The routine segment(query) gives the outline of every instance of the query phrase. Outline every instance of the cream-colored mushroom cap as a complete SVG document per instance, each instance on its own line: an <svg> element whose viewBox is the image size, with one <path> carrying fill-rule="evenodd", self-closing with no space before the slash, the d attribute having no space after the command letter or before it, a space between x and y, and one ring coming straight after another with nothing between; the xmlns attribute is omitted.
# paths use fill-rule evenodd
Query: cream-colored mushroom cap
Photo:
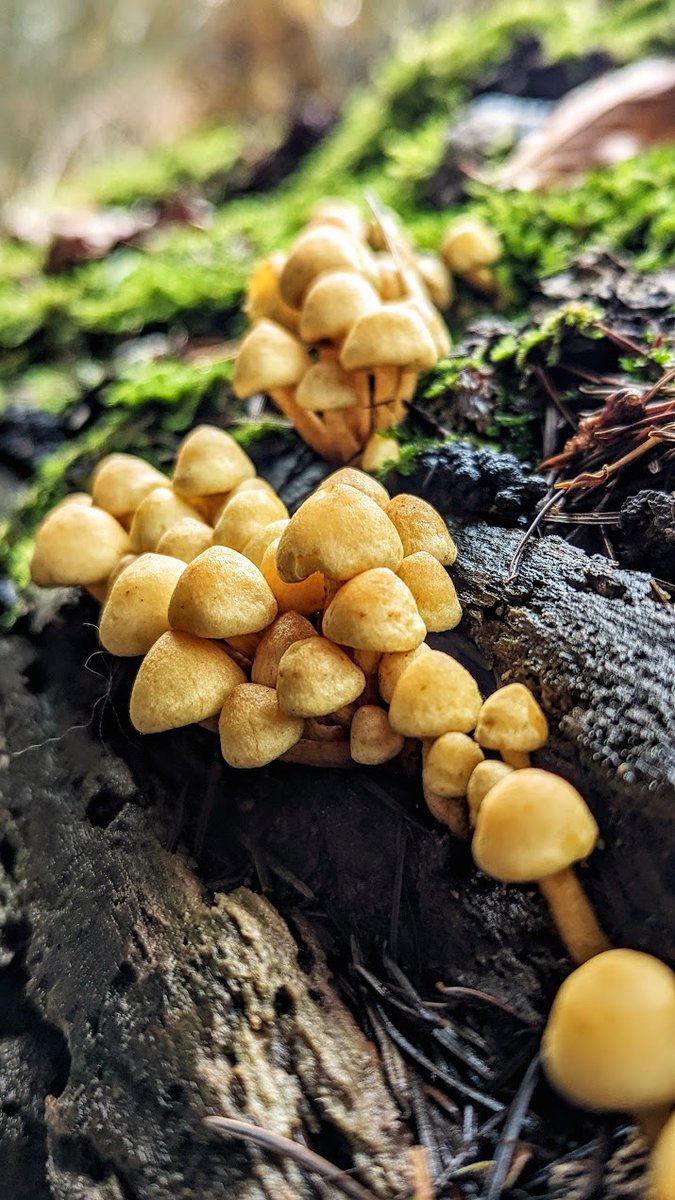
<svg viewBox="0 0 675 1200"><path fill-rule="evenodd" d="M276 687L279 662L288 648L295 642L318 636L317 632L308 620L297 612L289 611L277 617L264 633L255 652L251 673L251 681L270 687Z"/></svg>
<svg viewBox="0 0 675 1200"><path fill-rule="evenodd" d="M92 497L88 493L82 492L66 494L50 511L53 512L60 508L73 504L80 505L86 507L90 507L93 503Z"/></svg>
<svg viewBox="0 0 675 1200"><path fill-rule="evenodd" d="M168 631L157 640L141 663L131 694L130 713L132 724L141 734L154 733L198 722L219 713L231 689L245 680L244 672L232 660L223 648L212 642L182 632Z"/></svg>
<svg viewBox="0 0 675 1200"><path fill-rule="evenodd" d="M548 737L548 722L536 699L524 684L512 683L498 689L485 700L478 718L475 735L478 742L487 748L528 752L544 746Z"/></svg>
<svg viewBox="0 0 675 1200"><path fill-rule="evenodd" d="M460 274L465 274L478 268L492 265L501 255L501 244L495 231L483 222L471 217L456 220L447 230L441 246L441 256L449 269Z"/></svg>
<svg viewBox="0 0 675 1200"><path fill-rule="evenodd" d="M93 503L118 517L133 513L147 494L159 486L166 486L168 481L165 475L141 458L133 455L122 453L115 453L105 457L99 462L92 475L91 482Z"/></svg>
<svg viewBox="0 0 675 1200"><path fill-rule="evenodd" d="M382 300L387 301L400 300L405 294L405 286L402 280L400 269L391 254L384 252L375 255L375 265L377 273L377 286Z"/></svg>
<svg viewBox="0 0 675 1200"><path fill-rule="evenodd" d="M289 584L280 577L277 567L276 558L279 540L277 539L267 547L259 568L275 597L279 613L293 611L305 615L316 613L324 606L326 595L325 576L320 572L315 572L301 582Z"/></svg>
<svg viewBox="0 0 675 1200"><path fill-rule="evenodd" d="M385 509L391 498L384 486L363 470L352 467L343 467L333 472L318 485L318 490L328 490L339 485L346 485L361 491L382 508Z"/></svg>
<svg viewBox="0 0 675 1200"><path fill-rule="evenodd" d="M386 653L381 656L378 667L378 685L381 697L386 704L390 704L395 686L403 672L411 662L422 654L428 652L430 647L424 641L411 651Z"/></svg>
<svg viewBox="0 0 675 1200"><path fill-rule="evenodd" d="M480 748L473 739L463 733L449 732L436 739L426 748L423 765L423 781L425 788L442 797L461 797L466 795L470 778L474 770L484 757Z"/></svg>
<svg viewBox="0 0 675 1200"><path fill-rule="evenodd" d="M596 845L599 833L597 825L582 796L571 784L558 775L534 767L515 771L493 787L483 801L478 814L472 848L475 863L486 873L504 882L533 882L554 874L587 857Z"/></svg>
<svg viewBox="0 0 675 1200"><path fill-rule="evenodd" d="M353 271L340 271L323 274L313 283L305 298L300 319L300 335L303 340L310 343L326 340L340 340L360 318L380 308L382 302L376 291L366 279Z"/></svg>
<svg viewBox="0 0 675 1200"><path fill-rule="evenodd" d="M264 319L257 322L242 341L235 365L232 384L235 394L241 399L276 388L295 386L312 364L312 360L300 342L281 326L270 320Z"/></svg>
<svg viewBox="0 0 675 1200"><path fill-rule="evenodd" d="M186 516L164 533L157 544L157 553L161 555L170 555L181 560L186 563L190 562L201 553L212 545L213 530L209 524Z"/></svg>
<svg viewBox="0 0 675 1200"><path fill-rule="evenodd" d="M84 585L92 585L106 580L120 558L130 550L128 535L116 519L107 512L93 505L87 506L77 501L59 505L38 526L31 566L31 576L34 583L44 587Z"/></svg>
<svg viewBox="0 0 675 1200"><path fill-rule="evenodd" d="M226 501L221 511L213 532L213 542L242 552L248 541L256 534L274 521L288 519L288 511L279 497L264 490L251 490L239 493Z"/></svg>
<svg viewBox="0 0 675 1200"><path fill-rule="evenodd" d="M313 282L324 272L347 271L360 272L366 269L368 258L366 250L356 239L344 230L330 225L316 225L309 228L298 237L287 259L280 277L280 291L285 302L296 308L301 308L306 295Z"/></svg>
<svg viewBox="0 0 675 1200"><path fill-rule="evenodd" d="M279 252L260 262L254 269L248 281L246 299L244 308L251 324L263 318L267 318L283 326L296 335L299 327L299 311L286 304L279 291L279 281L287 256Z"/></svg>
<svg viewBox="0 0 675 1200"><path fill-rule="evenodd" d="M200 515L197 509L179 496L169 487L156 487L142 501L134 514L129 535L133 552L140 553L150 551L154 552L162 536L186 516L199 521Z"/></svg>
<svg viewBox="0 0 675 1200"><path fill-rule="evenodd" d="M109 591L99 622L100 643L111 653L118 656L135 656L147 653L158 637L169 629L168 606L176 584L185 568L185 563L177 558L148 552L136 558L118 577Z"/></svg>
<svg viewBox="0 0 675 1200"><path fill-rule="evenodd" d="M419 614L413 597L406 585L388 568L377 567L355 576L340 587L324 613L322 625L324 634L335 642L362 650L388 652L412 650L424 640L426 628Z"/></svg>
<svg viewBox="0 0 675 1200"><path fill-rule="evenodd" d="M675 973L664 963L648 954L628 949L612 949L591 958L566 978L556 995L542 1042L542 1062L550 1082L572 1102L593 1110L639 1111L669 1104L675 1099Z"/></svg>
<svg viewBox="0 0 675 1200"><path fill-rule="evenodd" d="M277 552L277 568L282 579L288 582L299 582L319 569L334 580L346 580L359 573L374 567L386 567L397 571L403 557L401 541L395 528L381 507L361 491L347 485L335 485L317 491L302 504L281 536Z"/></svg>
<svg viewBox="0 0 675 1200"><path fill-rule="evenodd" d="M317 224L333 224L348 231L355 238L360 241L365 241L367 234L367 226L364 218L359 208L354 204L346 200L327 198L318 203L311 212L310 223Z"/></svg>
<svg viewBox="0 0 675 1200"><path fill-rule="evenodd" d="M466 794L469 808L470 825L475 826L480 807L486 795L495 785L512 772L514 768L498 759L487 759L478 763L473 771L469 780Z"/></svg>
<svg viewBox="0 0 675 1200"><path fill-rule="evenodd" d="M256 473L254 464L233 438L223 430L209 425L201 425L192 430L182 442L179 448L173 475L173 486L187 497L195 496L200 497L229 492L244 480L254 477Z"/></svg>
<svg viewBox="0 0 675 1200"><path fill-rule="evenodd" d="M433 303L439 310L444 311L448 309L452 303L454 291L451 276L444 262L435 254L424 253L417 255L416 262L419 273Z"/></svg>
<svg viewBox="0 0 675 1200"><path fill-rule="evenodd" d="M438 356L434 343L420 315L405 302L382 305L378 310L359 319L350 331L341 350L340 361L345 370L370 370L380 366L392 366L413 368L417 370L427 369L436 364Z"/></svg>
<svg viewBox="0 0 675 1200"><path fill-rule="evenodd" d="M108 577L107 582L107 589L109 593L117 579L122 573L131 563L136 561L139 556L132 553L128 553L119 560Z"/></svg>
<svg viewBox="0 0 675 1200"><path fill-rule="evenodd" d="M675 1200L675 1112L668 1120L661 1131L652 1152L650 1163L650 1189L648 1195L648 1200Z"/></svg>
<svg viewBox="0 0 675 1200"><path fill-rule="evenodd" d="M392 466L400 459L401 453L400 443L394 437L387 437L377 433L372 433L365 445L361 457L362 467L367 471L376 471L388 464Z"/></svg>
<svg viewBox="0 0 675 1200"><path fill-rule="evenodd" d="M392 727L405 736L435 738L447 732L468 732L474 728L481 704L481 697L474 677L454 657L435 650L429 650L411 661L400 676L394 688L389 714Z"/></svg>
<svg viewBox="0 0 675 1200"><path fill-rule="evenodd" d="M425 551L419 551L404 558L397 572L398 576L409 588L414 598L420 614L429 632L441 632L455 627L461 621L462 611L453 582L437 558Z"/></svg>
<svg viewBox="0 0 675 1200"><path fill-rule="evenodd" d="M229 547L214 546L202 553L187 566L176 586L169 607L169 618L173 628L183 630L204 638L227 638L264 629L277 616L277 605L271 590L258 569L245 557Z"/></svg>
<svg viewBox="0 0 675 1200"><path fill-rule="evenodd" d="M357 699L365 685L365 675L340 648L324 637L310 637L292 643L282 656L278 666L277 691L280 706L283 711L297 717L309 718L327 715Z"/></svg>
<svg viewBox="0 0 675 1200"><path fill-rule="evenodd" d="M449 331L445 322L436 308L423 295L417 295L406 302L420 317L434 345L437 360L448 354L452 345Z"/></svg>
<svg viewBox="0 0 675 1200"><path fill-rule="evenodd" d="M450 565L456 560L457 548L440 513L424 500L411 494L401 493L390 500L386 510L387 514L395 525L400 535L406 557L422 550L432 555L443 565Z"/></svg>
<svg viewBox="0 0 675 1200"><path fill-rule="evenodd" d="M241 552L257 566L260 567L267 547L273 542L277 541L289 523L289 518L274 521L256 531L246 543Z"/></svg>
<svg viewBox="0 0 675 1200"><path fill-rule="evenodd" d="M350 726L350 753L353 760L364 765L377 765L388 761L401 752L404 744L404 738L392 729L386 711L377 705L362 705L355 713Z"/></svg>
<svg viewBox="0 0 675 1200"><path fill-rule="evenodd" d="M297 387L296 400L299 405L309 411L337 411L357 405L357 396L353 381L348 374L341 369L338 363L331 361L320 361L311 366Z"/></svg>
<svg viewBox="0 0 675 1200"><path fill-rule="evenodd" d="M299 741L303 732L304 720L286 714L280 709L275 689L258 684L245 682L232 689L224 704L219 718L219 730L222 756L229 765L236 768L254 768L263 766L281 756Z"/></svg>

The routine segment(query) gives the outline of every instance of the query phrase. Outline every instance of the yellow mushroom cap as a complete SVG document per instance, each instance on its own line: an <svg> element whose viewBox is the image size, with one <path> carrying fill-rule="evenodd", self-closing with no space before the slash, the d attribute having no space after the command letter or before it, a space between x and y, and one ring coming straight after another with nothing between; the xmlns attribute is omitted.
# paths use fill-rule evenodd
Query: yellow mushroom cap
<svg viewBox="0 0 675 1200"><path fill-rule="evenodd" d="M450 565L456 560L457 548L440 513L424 500L411 494L401 493L390 500L386 510L387 514L395 525L400 535L406 557L422 550L432 555L443 565Z"/></svg>
<svg viewBox="0 0 675 1200"><path fill-rule="evenodd" d="M232 660L224 649L213 642L172 630L163 634L154 644L141 663L131 694L130 713L132 724L141 733L156 733L201 721L218 713L233 687L245 680L244 672Z"/></svg>
<svg viewBox="0 0 675 1200"><path fill-rule="evenodd" d="M255 652L251 673L252 682L276 688L279 662L286 650L295 642L318 636L317 632L308 620L297 612L289 611L277 617L264 633Z"/></svg>
<svg viewBox="0 0 675 1200"><path fill-rule="evenodd" d="M304 720L286 714L280 709L276 693L273 688L254 683L244 682L232 689L224 703L219 720L219 730L222 756L229 765L236 768L254 768L263 766L282 755L299 741L303 732Z"/></svg>
<svg viewBox="0 0 675 1200"><path fill-rule="evenodd" d="M310 218L310 224L333 224L348 231L357 240L365 242L367 234L367 226L364 218L360 210L356 205L349 201L336 198L326 198L318 203L312 210Z"/></svg>
<svg viewBox="0 0 675 1200"><path fill-rule="evenodd" d="M404 558L396 574L405 583L412 593L421 616L429 632L441 632L455 627L461 621L462 611L453 582L437 558L425 551L419 551Z"/></svg>
<svg viewBox="0 0 675 1200"><path fill-rule="evenodd" d="M418 312L403 301L382 305L378 310L360 318L351 329L342 348L340 362L345 370L370 370L380 366L392 366L412 368L417 370L428 369L437 362L438 356L433 340Z"/></svg>
<svg viewBox="0 0 675 1200"><path fill-rule="evenodd" d="M599 834L597 825L581 794L562 777L535 767L515 771L495 785L484 798L478 814L472 849L475 862L485 873L504 882L533 882L555 873L588 856L596 845Z"/></svg>
<svg viewBox="0 0 675 1200"><path fill-rule="evenodd" d="M209 425L200 425L193 429L182 442L179 448L173 475L173 486L187 497L202 497L228 492L243 481L253 477L256 473L254 464L233 438L223 430Z"/></svg>
<svg viewBox="0 0 675 1200"><path fill-rule="evenodd" d="M544 745L548 737L548 722L536 699L527 687L520 683L512 683L498 689L486 698L480 712L475 735L478 742L487 748L528 752Z"/></svg>
<svg viewBox="0 0 675 1200"><path fill-rule="evenodd" d="M441 248L442 259L450 270L462 275L479 268L489 266L499 259L501 252L501 245L498 236L494 230L483 222L471 217L466 217L453 222L446 232Z"/></svg>
<svg viewBox="0 0 675 1200"><path fill-rule="evenodd" d="M401 652L394 652L382 654L378 667L378 685L381 697L386 704L390 704L395 686L403 672L411 662L422 654L428 652L430 647L423 642L413 650Z"/></svg>
<svg viewBox="0 0 675 1200"><path fill-rule="evenodd" d="M301 505L282 534L277 551L277 568L281 578L289 582L299 582L319 569L334 580L345 580L367 569L382 566L397 570L403 557L401 541L395 528L381 507L366 494L350 486L336 485L316 491Z"/></svg>
<svg viewBox="0 0 675 1200"><path fill-rule="evenodd" d="M650 1181L649 1200L675 1200L675 1112L668 1120L661 1131L652 1152L650 1163Z"/></svg>
<svg viewBox="0 0 675 1200"><path fill-rule="evenodd" d="M114 453L105 457L99 462L92 475L91 482L93 503L118 518L133 513L147 494L159 486L166 486L168 481L165 475L139 457L123 453Z"/></svg>
<svg viewBox="0 0 675 1200"><path fill-rule="evenodd" d="M338 411L342 409L352 407L357 404L357 396L352 378L341 369L338 363L331 361L323 361L313 363L297 387L296 400L301 407L309 411Z"/></svg>
<svg viewBox="0 0 675 1200"><path fill-rule="evenodd" d="M73 501L56 507L42 522L37 531L31 566L31 576L34 583L44 587L84 585L94 585L106 580L120 559L130 548L128 535L116 519L106 511L95 506Z"/></svg>
<svg viewBox="0 0 675 1200"><path fill-rule="evenodd" d="M306 615L312 614L323 608L326 594L325 579L321 572L315 572L299 583L287 583L280 577L276 562L277 549L280 539L275 539L265 551L259 568L275 597L280 613L291 611Z"/></svg>
<svg viewBox="0 0 675 1200"><path fill-rule="evenodd" d="M362 705L355 713L350 726L350 753L353 760L364 765L377 765L388 761L401 752L404 744L404 738L392 729L386 711L377 705Z"/></svg>
<svg viewBox="0 0 675 1200"><path fill-rule="evenodd" d="M184 517L162 535L157 545L156 552L161 555L168 555L180 559L185 563L190 562L201 553L212 545L213 531L210 525L191 517Z"/></svg>
<svg viewBox="0 0 675 1200"><path fill-rule="evenodd" d="M176 584L185 568L185 562L165 555L146 553L134 559L116 579L109 592L100 616L99 633L101 644L111 653L118 656L135 656L147 653L158 637L169 629L168 606Z"/></svg>
<svg viewBox="0 0 675 1200"><path fill-rule="evenodd" d="M405 294L406 289L401 277L401 271L390 253L382 252L375 255L375 265L377 273L377 285L382 301L392 301L401 299Z"/></svg>
<svg viewBox="0 0 675 1200"><path fill-rule="evenodd" d="M434 254L424 253L417 255L416 262L419 273L433 303L439 310L444 311L450 307L453 299L453 288L452 279L446 265L440 257Z"/></svg>
<svg viewBox="0 0 675 1200"><path fill-rule="evenodd" d="M264 554L270 543L277 541L289 523L289 518L273 521L269 524L258 529L249 539L244 546L241 552L260 569Z"/></svg>
<svg viewBox="0 0 675 1200"><path fill-rule="evenodd" d="M480 807L485 797L494 786L513 771L513 767L498 759L488 759L478 763L472 773L467 786L467 795L470 823L475 826Z"/></svg>
<svg viewBox="0 0 675 1200"><path fill-rule="evenodd" d="M396 683L392 696L389 716L393 728L405 736L428 738L436 738L447 732L469 732L474 728L481 704L481 697L474 677L454 657L435 650L430 650L415 658L408 664Z"/></svg>
<svg viewBox="0 0 675 1200"><path fill-rule="evenodd" d="M382 508L385 509L391 498L384 486L364 471L353 467L343 467L333 472L318 485L318 490L329 490L338 485L346 485L361 491Z"/></svg>
<svg viewBox="0 0 675 1200"><path fill-rule="evenodd" d="M550 1082L572 1102L593 1110L639 1111L671 1103L675 1097L675 973L664 963L648 954L628 949L612 949L592 957L569 975L556 995L542 1042L542 1062Z"/></svg>
<svg viewBox="0 0 675 1200"><path fill-rule="evenodd" d="M277 677L277 692L280 706L283 711L297 717L307 718L325 716L357 699L365 685L365 675L340 648L323 637L310 637L292 643L280 659Z"/></svg>
<svg viewBox="0 0 675 1200"><path fill-rule="evenodd" d="M296 335L299 325L299 312L285 303L279 291L279 281L287 256L282 253L276 253L258 264L254 269L248 282L244 309L251 324L263 318L267 318L283 326Z"/></svg>
<svg viewBox="0 0 675 1200"><path fill-rule="evenodd" d="M400 458L401 450L399 442L394 437L387 437L377 433L372 433L365 445L361 457L362 467L367 471L376 471L388 464L394 465Z"/></svg>
<svg viewBox="0 0 675 1200"><path fill-rule="evenodd" d="M421 319L434 345L437 360L448 354L452 344L450 334L445 322L434 305L420 293L405 302Z"/></svg>
<svg viewBox="0 0 675 1200"><path fill-rule="evenodd" d="M169 607L169 618L173 628L183 630L204 638L227 638L264 629L277 616L277 604L271 591L260 571L245 557L229 547L213 546L202 553L187 566L176 586Z"/></svg>
<svg viewBox="0 0 675 1200"><path fill-rule="evenodd" d="M190 517L194 520L201 520L198 510L178 495L172 488L163 486L154 488L143 500L134 513L129 536L132 550L137 553L155 551L162 536L185 517Z"/></svg>
<svg viewBox="0 0 675 1200"><path fill-rule="evenodd" d="M406 585L388 568L378 567L359 573L340 587L324 613L322 625L324 634L335 642L358 649L385 652L412 650L424 640L426 628L419 614L413 597Z"/></svg>
<svg viewBox="0 0 675 1200"><path fill-rule="evenodd" d="M321 340L340 340L361 317L381 307L380 297L368 281L353 271L339 271L322 274L312 285L305 298L300 319L300 336L305 342L314 343Z"/></svg>
<svg viewBox="0 0 675 1200"><path fill-rule="evenodd" d="M288 519L288 511L279 497L264 490L247 490L239 493L226 501L221 510L213 532L213 542L242 552L247 543L254 535L274 521Z"/></svg>
<svg viewBox="0 0 675 1200"><path fill-rule="evenodd" d="M423 764L423 779L424 787L437 795L444 797L461 797L466 795L470 778L474 770L484 757L480 748L472 738L461 732L447 732L436 739L426 748Z"/></svg>
<svg viewBox="0 0 675 1200"><path fill-rule="evenodd" d="M276 388L295 386L311 365L312 361L303 346L285 328L270 320L264 319L257 322L242 341L235 365L232 384L235 394L241 399Z"/></svg>
<svg viewBox="0 0 675 1200"><path fill-rule="evenodd" d="M298 237L284 265L280 278L280 291L285 302L296 308L301 308L308 290L319 275L325 272L345 271L360 272L366 270L368 259L366 248L345 230L327 224L311 226Z"/></svg>

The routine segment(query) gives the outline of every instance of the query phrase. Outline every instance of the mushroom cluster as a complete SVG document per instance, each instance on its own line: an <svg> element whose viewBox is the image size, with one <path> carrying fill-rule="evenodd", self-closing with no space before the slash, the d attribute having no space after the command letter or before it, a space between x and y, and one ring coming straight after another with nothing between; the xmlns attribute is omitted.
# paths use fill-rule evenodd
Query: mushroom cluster
<svg viewBox="0 0 675 1200"><path fill-rule="evenodd" d="M387 213L369 227L357 207L346 202L325 201L317 207L287 254L275 254L257 267L249 283L246 308L252 327L239 347L232 386L240 400L265 392L298 430L302 437L329 461L354 462L378 433L403 421L420 371L430 368L448 351L451 341L441 313L451 305L452 291L451 275L440 256L416 253L401 229ZM395 442L387 451L395 453Z"/></svg>

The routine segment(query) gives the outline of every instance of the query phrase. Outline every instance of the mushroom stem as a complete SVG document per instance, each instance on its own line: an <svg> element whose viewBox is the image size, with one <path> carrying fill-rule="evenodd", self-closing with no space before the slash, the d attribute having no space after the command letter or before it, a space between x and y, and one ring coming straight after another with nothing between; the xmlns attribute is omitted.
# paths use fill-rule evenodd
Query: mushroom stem
<svg viewBox="0 0 675 1200"><path fill-rule="evenodd" d="M404 421L407 414L407 407L409 403L413 398L415 393L419 372L413 369L402 369L399 384L393 406L394 424L399 424Z"/></svg>
<svg viewBox="0 0 675 1200"><path fill-rule="evenodd" d="M346 410L341 411L324 411L323 420L327 437L344 462L348 462L356 456L361 448L361 444L354 432L348 428L344 415Z"/></svg>
<svg viewBox="0 0 675 1200"><path fill-rule="evenodd" d="M610 948L611 945L599 924L594 911L572 868L567 867L538 881L540 889L548 904L561 939L573 960L579 964Z"/></svg>
<svg viewBox="0 0 675 1200"><path fill-rule="evenodd" d="M470 828L467 802L465 797L447 797L438 795L424 786L424 798L428 808L436 820L445 825L454 836L461 840L467 840L470 834Z"/></svg>
<svg viewBox="0 0 675 1200"><path fill-rule="evenodd" d="M530 757L528 752L513 750L504 747L500 747L500 753L503 761L508 765L517 770L526 768L530 766Z"/></svg>
<svg viewBox="0 0 675 1200"><path fill-rule="evenodd" d="M380 430L388 428L395 422L394 405L395 398L398 392L401 372L398 367L388 366L379 366L374 371L375 384L373 401L375 413L375 428Z"/></svg>
<svg viewBox="0 0 675 1200"><path fill-rule="evenodd" d="M329 459L335 459L335 451L330 437L321 419L314 413L302 408L295 400L295 388L290 386L270 389L270 397L278 408L286 415L303 439L309 443L320 454ZM339 453L336 461L340 461Z"/></svg>
<svg viewBox="0 0 675 1200"><path fill-rule="evenodd" d="M292 748L280 756L280 761L326 768L347 768L355 765L351 757L349 741L318 741L302 738Z"/></svg>
<svg viewBox="0 0 675 1200"><path fill-rule="evenodd" d="M653 1108L641 1110L633 1114L636 1125L650 1148L654 1146L664 1126L670 1117L671 1105L660 1105Z"/></svg>

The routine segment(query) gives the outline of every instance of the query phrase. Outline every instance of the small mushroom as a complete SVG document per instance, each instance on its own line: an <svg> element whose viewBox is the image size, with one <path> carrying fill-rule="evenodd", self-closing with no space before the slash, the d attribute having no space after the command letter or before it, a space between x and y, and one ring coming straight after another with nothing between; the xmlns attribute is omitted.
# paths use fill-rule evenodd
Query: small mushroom
<svg viewBox="0 0 675 1200"><path fill-rule="evenodd" d="M302 737L304 722L280 710L275 689L255 683L242 682L231 690L223 705L218 724L222 756L231 767L249 769L263 766L278 758L293 747Z"/></svg>
<svg viewBox="0 0 675 1200"><path fill-rule="evenodd" d="M205 551L186 567L175 588L169 607L169 618L173 628L183 630L204 638L230 638L236 635L254 633L265 628L277 614L277 604L271 591L260 571L245 557L229 547L213 546Z"/></svg>
<svg viewBox="0 0 675 1200"><path fill-rule="evenodd" d="M155 487L168 485L168 480L162 473L139 457L123 453L115 453L104 457L97 465L91 477L92 500L94 504L118 518L126 518L133 514L140 503Z"/></svg>
<svg viewBox="0 0 675 1200"><path fill-rule="evenodd" d="M654 1146L650 1163L650 1181L649 1200L675 1200L675 1113L673 1113L663 1127Z"/></svg>
<svg viewBox="0 0 675 1200"><path fill-rule="evenodd" d="M289 611L277 617L271 625L264 632L255 652L251 673L252 682L276 688L279 663L283 655L290 646L296 642L318 636L317 632L308 620L296 612Z"/></svg>
<svg viewBox="0 0 675 1200"><path fill-rule="evenodd" d="M387 465L394 466L400 458L401 450L399 442L394 437L387 437L377 433L372 433L365 445L361 457L361 464L364 470L370 472L378 471Z"/></svg>
<svg viewBox="0 0 675 1200"><path fill-rule="evenodd" d="M363 216L358 206L346 200L335 198L326 198L318 203L313 209L310 218L310 225L335 225L349 232L357 241L366 243L367 227Z"/></svg>
<svg viewBox="0 0 675 1200"><path fill-rule="evenodd" d="M342 483L317 490L299 507L281 537L277 551L277 568L281 578L288 582L299 582L318 570L335 580L342 581L370 568L382 566L397 570L403 557L401 542L394 526L380 506L361 491Z"/></svg>
<svg viewBox="0 0 675 1200"><path fill-rule="evenodd" d="M471 826L475 827L479 810L486 795L495 785L512 772L513 768L501 760L493 759L487 759L478 763L472 773L467 786L467 797L469 812L469 819Z"/></svg>
<svg viewBox="0 0 675 1200"><path fill-rule="evenodd" d="M356 710L350 726L350 756L355 762L365 765L378 765L389 761L401 752L404 744L404 738L391 729L386 711L377 705L365 704Z"/></svg>
<svg viewBox="0 0 675 1200"><path fill-rule="evenodd" d="M291 715L305 718L325 716L357 699L365 685L365 675L340 648L324 637L310 637L292 643L280 659L277 678L277 692L281 709Z"/></svg>
<svg viewBox="0 0 675 1200"><path fill-rule="evenodd" d="M573 870L573 864L588 857L596 845L599 834L597 824L579 792L561 776L535 768L514 771L489 790L478 811L472 849L476 865L487 874L506 883L537 882L550 908L560 936L573 959L580 963L606 949L608 942Z"/></svg>
<svg viewBox="0 0 675 1200"><path fill-rule="evenodd" d="M378 310L364 316L354 324L345 341L340 354L340 363L346 371L374 373L375 385L373 404L374 408L374 428L382 429L394 424L398 415L393 408L399 391L402 371L419 371L435 365L438 357L434 343L420 315L403 301L382 305Z"/></svg>
<svg viewBox="0 0 675 1200"><path fill-rule="evenodd" d="M265 552L270 543L277 541L288 525L290 518L274 520L269 524L257 530L246 543L241 552L254 563L259 569Z"/></svg>
<svg viewBox="0 0 675 1200"><path fill-rule="evenodd" d="M47 515L38 527L31 565L31 577L34 583L44 587L95 585L106 581L118 562L130 550L129 537L119 522L108 512L93 505L72 501L60 505Z"/></svg>
<svg viewBox="0 0 675 1200"><path fill-rule="evenodd" d="M429 793L447 800L462 801L447 808L454 814L452 822L445 820L452 829L461 824L463 830L468 830L467 807L464 801L472 773L484 757L480 748L473 739L463 733L453 731L443 734L425 746L423 758L423 784L425 796Z"/></svg>
<svg viewBox="0 0 675 1200"><path fill-rule="evenodd" d="M294 611L303 615L310 615L323 608L326 595L326 587L324 575L320 572L314 572L301 582L295 583L288 583L282 579L278 572L276 558L279 539L275 539L266 549L259 569L266 580L276 600L279 613Z"/></svg>
<svg viewBox="0 0 675 1200"><path fill-rule="evenodd" d="M320 415L326 430L326 438L331 438L341 461L348 461L356 456L360 450L362 442L362 432L354 417L362 411L358 407L358 398L352 378L344 372L336 361L317 361L306 373L297 388L296 401L301 408Z"/></svg>
<svg viewBox="0 0 675 1200"><path fill-rule="evenodd" d="M425 551L419 551L405 557L398 570L397 575L411 591L420 614L429 632L442 632L455 627L461 621L462 611L454 585L446 571L437 558Z"/></svg>
<svg viewBox="0 0 675 1200"><path fill-rule="evenodd" d="M304 342L313 343L327 340L337 343L341 342L354 324L362 317L380 308L381 302L377 292L367 280L353 271L340 271L323 274L313 283L305 298L300 319L300 335Z"/></svg>
<svg viewBox="0 0 675 1200"><path fill-rule="evenodd" d="M344 271L360 273L368 268L368 256L365 247L345 230L329 224L309 226L297 239L284 265L279 282L281 294L286 303L300 309L311 286L321 273Z"/></svg>
<svg viewBox="0 0 675 1200"><path fill-rule="evenodd" d="M213 530L211 526L201 521L191 517L184 517L164 533L157 544L156 553L162 555L169 555L188 563L213 544Z"/></svg>
<svg viewBox="0 0 675 1200"><path fill-rule="evenodd" d="M478 269L491 266L499 259L501 252L501 244L496 232L482 221L472 217L465 217L453 222L444 236L441 248L441 257L450 271L461 275L465 275Z"/></svg>
<svg viewBox="0 0 675 1200"><path fill-rule="evenodd" d="M381 656L378 667L378 683L380 695L386 704L390 704L395 686L403 672L409 664L422 654L428 652L430 647L423 642L414 649L409 651L385 653Z"/></svg>
<svg viewBox="0 0 675 1200"><path fill-rule="evenodd" d="M171 487L155 487L139 505L134 514L129 535L132 549L135 553L155 552L158 544L163 535L185 517L200 520L200 514L197 509L179 496Z"/></svg>
<svg viewBox="0 0 675 1200"><path fill-rule="evenodd" d="M338 485L346 485L362 492L382 508L386 510L390 497L384 486L364 471L353 467L342 467L325 478L318 486L318 490L329 490Z"/></svg>
<svg viewBox="0 0 675 1200"><path fill-rule="evenodd" d="M177 582L185 568L185 562L165 555L149 553L137 557L117 578L110 589L100 616L99 633L101 644L111 653L117 656L134 656L146 654L157 639L169 629L168 607Z"/></svg>
<svg viewBox="0 0 675 1200"><path fill-rule="evenodd" d="M173 487L187 498L208 496L230 492L237 484L256 475L255 467L248 456L231 436L221 429L208 425L200 425L193 429L182 442L179 448L173 474Z"/></svg>
<svg viewBox="0 0 675 1200"><path fill-rule="evenodd" d="M521 683L512 683L498 689L484 700L475 731L476 740L484 747L499 751L504 761L515 768L529 767L529 752L542 747L547 741L549 732L547 719L530 690Z"/></svg>
<svg viewBox="0 0 675 1200"><path fill-rule="evenodd" d="M252 537L274 521L288 519L288 511L279 497L264 490L252 490L239 493L226 501L221 510L213 532L213 544L226 546L241 552Z"/></svg>
<svg viewBox="0 0 675 1200"><path fill-rule="evenodd" d="M142 661L131 693L130 714L132 724L142 734L156 733L201 721L218 714L232 688L245 681L244 672L234 663L225 650L214 642L171 630L161 635Z"/></svg>
<svg viewBox="0 0 675 1200"><path fill-rule="evenodd" d="M255 268L248 282L244 309L252 325L265 317L289 330L293 334L298 335L300 312L287 304L280 295L279 281L287 256L282 253L276 253L259 263Z"/></svg>
<svg viewBox="0 0 675 1200"><path fill-rule="evenodd" d="M473 676L452 656L436 650L429 650L408 663L395 685L391 699L389 715L392 728L407 737L436 738L447 732L468 733L474 728L481 705L481 696Z"/></svg>
<svg viewBox="0 0 675 1200"><path fill-rule="evenodd" d="M416 255L416 266L431 300L438 310L442 312L450 308L453 298L453 290L452 279L447 267L441 258L434 254L425 253Z"/></svg>
<svg viewBox="0 0 675 1200"><path fill-rule="evenodd" d="M324 612L322 626L325 636L340 644L362 650L389 652L412 650L424 640L426 629L412 595L406 585L387 567L376 567L356 575L341 586Z"/></svg>
<svg viewBox="0 0 675 1200"><path fill-rule="evenodd" d="M452 565L457 557L457 548L440 513L423 499L406 493L401 493L391 498L387 507L387 514L398 530L406 557L421 551L429 553L445 566Z"/></svg>

